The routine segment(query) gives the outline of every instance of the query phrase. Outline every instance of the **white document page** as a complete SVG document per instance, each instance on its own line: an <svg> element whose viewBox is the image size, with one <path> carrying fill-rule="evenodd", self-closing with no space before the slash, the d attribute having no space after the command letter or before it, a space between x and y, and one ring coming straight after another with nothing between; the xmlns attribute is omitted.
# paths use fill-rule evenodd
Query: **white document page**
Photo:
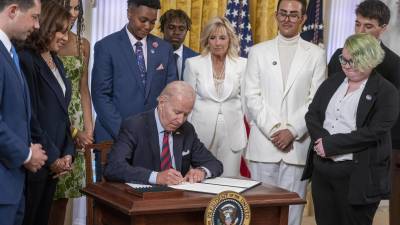
<svg viewBox="0 0 400 225"><path fill-rule="evenodd" d="M261 183L258 181L248 180L231 178L221 177L217 177L215 178L207 179L203 181L203 183L220 185L227 186L237 187L246 188L250 188L259 184Z"/></svg>
<svg viewBox="0 0 400 225"><path fill-rule="evenodd" d="M175 185L170 185L169 187L182 190L198 192L214 194L218 194L224 191L234 191L240 193L247 189L246 188L227 186L217 185L213 184L199 183L186 183L186 182L181 184Z"/></svg>

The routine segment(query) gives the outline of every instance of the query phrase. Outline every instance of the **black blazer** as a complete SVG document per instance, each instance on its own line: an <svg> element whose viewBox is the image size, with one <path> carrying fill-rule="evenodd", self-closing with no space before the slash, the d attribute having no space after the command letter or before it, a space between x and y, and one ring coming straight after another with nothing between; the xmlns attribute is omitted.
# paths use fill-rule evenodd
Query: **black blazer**
<svg viewBox="0 0 400 225"><path fill-rule="evenodd" d="M380 74L395 86L400 91L400 57L395 53L388 48L381 42L381 46L385 52L385 56L383 62L376 67L376 71ZM338 72L343 72L339 61L339 56L343 50L341 48L336 50L332 56L328 65L328 76ZM393 127L391 131L392 139L392 147L396 149L400 149L400 121L399 119Z"/></svg>
<svg viewBox="0 0 400 225"><path fill-rule="evenodd" d="M356 116L356 123L357 129L347 134L338 134L330 135L328 131L323 128L326 109L332 96L343 81L345 77L344 73L338 73L330 77L319 87L313 100L305 117L308 130L312 140L309 148L306 165L303 174L302 179L306 179L312 177L313 165L313 144L317 139L322 138L326 156L331 156L349 153L354 153L353 161L355 165L350 178L348 199L351 204L366 204L378 201L382 198L387 197L390 192L389 175L391 147L390 129L394 124L397 119L399 108L399 94L395 87L374 71L373 71L368 80L359 101Z"/></svg>
<svg viewBox="0 0 400 225"><path fill-rule="evenodd" d="M70 81L66 78L63 65L61 61L56 55L52 54L53 59L60 73L66 87L65 97L61 88L54 75L41 56L30 50L25 49L19 52L22 71L23 69L29 88L31 99L32 111L31 130L33 143L41 143L47 154L48 158L44 167L36 173L28 173L28 179L45 179L49 173L49 166L57 159L65 155L69 155L74 156L75 149L70 130L70 122L68 114L68 107L71 97L71 86Z"/></svg>
<svg viewBox="0 0 400 225"><path fill-rule="evenodd" d="M149 178L152 171L160 171L160 149L154 110L151 110L146 112L127 118L122 124L118 137L109 154L107 163L104 174L107 179L112 181L148 183ZM211 172L213 177L221 175L223 171L222 163L215 158L205 147L199 140L193 126L188 122L185 123L173 133L173 147L176 169L181 172L184 177L191 167L195 168L202 166L206 168Z"/></svg>

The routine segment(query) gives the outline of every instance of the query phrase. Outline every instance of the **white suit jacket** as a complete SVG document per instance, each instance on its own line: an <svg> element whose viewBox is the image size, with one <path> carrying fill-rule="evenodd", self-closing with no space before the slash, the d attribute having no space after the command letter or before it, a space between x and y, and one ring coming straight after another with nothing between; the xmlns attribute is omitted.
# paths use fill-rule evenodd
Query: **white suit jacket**
<svg viewBox="0 0 400 225"><path fill-rule="evenodd" d="M210 147L215 130L217 120L218 112L221 111L224 117L226 127L228 136L230 138L231 150L236 151L242 150L246 147L247 141L246 132L243 118L244 118L241 90L241 85L243 80L243 76L246 68L246 59L243 58L231 59L227 56L225 66L225 73L224 90L221 99L218 99L214 84L212 68L211 54L201 55L187 59L185 65L184 80L190 84L196 91L196 99L189 121L193 124L200 139L208 149Z"/></svg>
<svg viewBox="0 0 400 225"><path fill-rule="evenodd" d="M255 45L250 49L245 77L245 99L247 108L251 122L251 128L246 158L253 161L262 162L278 162L282 160L287 163L298 165L305 165L307 151L310 143L310 139L308 135L304 117L317 89L326 77L326 61L324 51L319 47L300 38L298 44L296 52L294 56L286 83L285 88L283 84L278 47L278 38ZM287 153L282 152L275 147L271 141L271 135L278 130L287 127L295 131L296 138L293 144L293 149Z"/></svg>

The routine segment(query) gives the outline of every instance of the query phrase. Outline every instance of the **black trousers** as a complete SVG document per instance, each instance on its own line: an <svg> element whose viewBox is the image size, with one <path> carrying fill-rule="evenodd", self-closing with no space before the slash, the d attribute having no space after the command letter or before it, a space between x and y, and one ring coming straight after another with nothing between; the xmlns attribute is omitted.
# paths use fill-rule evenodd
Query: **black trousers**
<svg viewBox="0 0 400 225"><path fill-rule="evenodd" d="M354 166L353 161L334 162L329 159L324 159L315 155L313 160L314 166L312 177L312 191L315 213L315 218L318 225L371 225L379 202L365 205L352 205L348 203L348 194L350 174Z"/></svg>
<svg viewBox="0 0 400 225"><path fill-rule="evenodd" d="M26 181L26 194L25 215L23 225L48 225L49 215L53 200L54 193L55 193L56 186L58 179L53 179L50 175L46 180L30 181Z"/></svg>
<svg viewBox="0 0 400 225"><path fill-rule="evenodd" d="M389 205L390 213L390 225L400 225L400 149L393 149L392 154L391 169L391 173L392 177L391 182L392 186L391 187L391 196Z"/></svg>

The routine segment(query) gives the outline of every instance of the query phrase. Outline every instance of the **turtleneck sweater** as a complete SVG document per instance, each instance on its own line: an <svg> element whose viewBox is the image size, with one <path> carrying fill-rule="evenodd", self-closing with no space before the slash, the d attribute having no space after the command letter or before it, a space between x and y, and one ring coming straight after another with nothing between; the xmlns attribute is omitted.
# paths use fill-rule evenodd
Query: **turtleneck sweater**
<svg viewBox="0 0 400 225"><path fill-rule="evenodd" d="M291 38L287 38L283 36L280 34L278 34L278 48L280 64L282 74L283 86L284 90L286 86L286 83L290 70L293 59L296 52L297 46L300 36L300 34L297 35Z"/></svg>
<svg viewBox="0 0 400 225"><path fill-rule="evenodd" d="M278 49L280 65L283 84L283 90L285 90L286 86L287 79L289 75L293 59L296 53L298 42L300 38L300 34L297 35L291 38L287 38L278 33ZM280 125L277 129L279 130L284 129L289 129L293 136L297 138L297 132L294 127L287 123L288 117L287 112L288 114L287 98L285 98L283 102L282 107L280 113L282 120Z"/></svg>

